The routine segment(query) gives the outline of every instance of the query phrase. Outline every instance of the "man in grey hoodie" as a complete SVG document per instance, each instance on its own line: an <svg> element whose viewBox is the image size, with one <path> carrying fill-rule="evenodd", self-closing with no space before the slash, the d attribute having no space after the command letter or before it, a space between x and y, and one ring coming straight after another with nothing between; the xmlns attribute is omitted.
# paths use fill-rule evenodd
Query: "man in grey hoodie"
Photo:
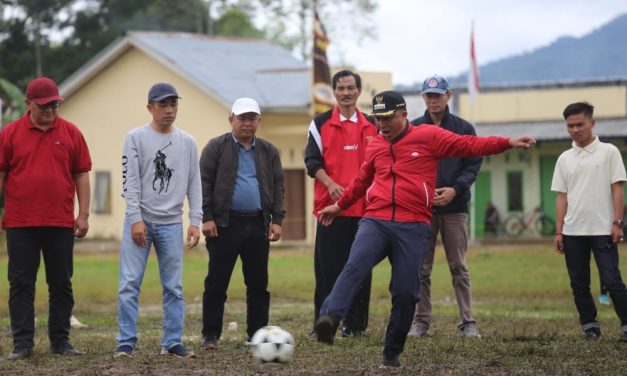
<svg viewBox="0 0 627 376"><path fill-rule="evenodd" d="M184 198L188 198L190 225L187 232L187 247L194 247L199 241L199 228L202 217L202 203L199 165L195 140L191 135L173 126L176 117L179 97L174 87L166 83L157 83L149 91L147 108L153 117L150 123L131 130L125 138L122 158L123 192L127 208L120 253L118 317L119 332L116 338L117 345L113 357L131 357L137 343L137 332L138 298L150 249L153 245L157 255L163 292L163 336L161 342L161 355L172 355L185 358L194 357L194 353L181 344L185 313L185 303L182 290L183 229L182 218Z"/></svg>

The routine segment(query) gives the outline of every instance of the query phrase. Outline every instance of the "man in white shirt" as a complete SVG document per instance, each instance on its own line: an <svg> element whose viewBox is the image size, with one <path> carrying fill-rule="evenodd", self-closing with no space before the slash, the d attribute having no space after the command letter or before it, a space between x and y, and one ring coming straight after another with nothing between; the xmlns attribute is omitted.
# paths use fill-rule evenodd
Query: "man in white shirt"
<svg viewBox="0 0 627 376"><path fill-rule="evenodd" d="M556 164L552 182L551 190L557 192L556 205L556 233L554 241L556 253L564 254L575 302L585 338L598 339L601 335L595 304L590 291L590 255L592 250L601 278L601 284L607 287L614 304L616 313L621 322L621 332L620 341L627 341L627 291L619 270L619 258L617 244L623 240L623 184L627 180L624 165L619 150L612 144L600 142L597 136L592 133L595 123L593 116L594 107L586 102L577 102L567 106L563 114L567 124L567 130L573 141L572 148L562 153Z"/></svg>

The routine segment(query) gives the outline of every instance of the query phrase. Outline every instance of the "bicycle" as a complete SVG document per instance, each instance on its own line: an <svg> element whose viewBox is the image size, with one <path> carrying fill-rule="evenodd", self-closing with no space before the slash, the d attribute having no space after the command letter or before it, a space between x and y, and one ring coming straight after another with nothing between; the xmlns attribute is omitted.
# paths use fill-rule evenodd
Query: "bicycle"
<svg viewBox="0 0 627 376"><path fill-rule="evenodd" d="M555 221L550 217L542 212L542 209L538 206L528 213L515 213L508 216L503 223L503 230L509 237L518 237L526 230L532 230L542 236L550 236L554 235L555 229Z"/></svg>

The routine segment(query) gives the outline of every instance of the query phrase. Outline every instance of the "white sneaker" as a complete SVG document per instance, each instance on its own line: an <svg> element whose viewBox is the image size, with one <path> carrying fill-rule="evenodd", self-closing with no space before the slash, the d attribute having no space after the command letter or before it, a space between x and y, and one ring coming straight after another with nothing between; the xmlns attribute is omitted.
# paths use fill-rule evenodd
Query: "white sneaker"
<svg viewBox="0 0 627 376"><path fill-rule="evenodd" d="M83 329L88 327L88 325L81 323L73 314L70 318L70 324L71 328L78 329Z"/></svg>
<svg viewBox="0 0 627 376"><path fill-rule="evenodd" d="M408 332L407 336L410 336L418 338L426 337L427 336L428 328L422 325L417 322L413 322L411 327L409 332Z"/></svg>
<svg viewBox="0 0 627 376"><path fill-rule="evenodd" d="M462 328L461 329L462 332L465 337L474 338L481 338L481 336L479 332L478 331L476 324L474 322L470 322L465 324L464 324Z"/></svg>

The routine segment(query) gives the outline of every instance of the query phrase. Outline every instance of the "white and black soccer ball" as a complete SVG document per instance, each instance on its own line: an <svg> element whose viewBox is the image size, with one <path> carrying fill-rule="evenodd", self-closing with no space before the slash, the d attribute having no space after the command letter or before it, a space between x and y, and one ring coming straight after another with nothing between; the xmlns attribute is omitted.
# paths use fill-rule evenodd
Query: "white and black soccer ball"
<svg viewBox="0 0 627 376"><path fill-rule="evenodd" d="M277 326L265 326L256 331L251 340L251 346L253 357L258 360L264 363L272 362L275 363L285 363L292 359L295 348L295 342L293 336L287 331Z"/></svg>

